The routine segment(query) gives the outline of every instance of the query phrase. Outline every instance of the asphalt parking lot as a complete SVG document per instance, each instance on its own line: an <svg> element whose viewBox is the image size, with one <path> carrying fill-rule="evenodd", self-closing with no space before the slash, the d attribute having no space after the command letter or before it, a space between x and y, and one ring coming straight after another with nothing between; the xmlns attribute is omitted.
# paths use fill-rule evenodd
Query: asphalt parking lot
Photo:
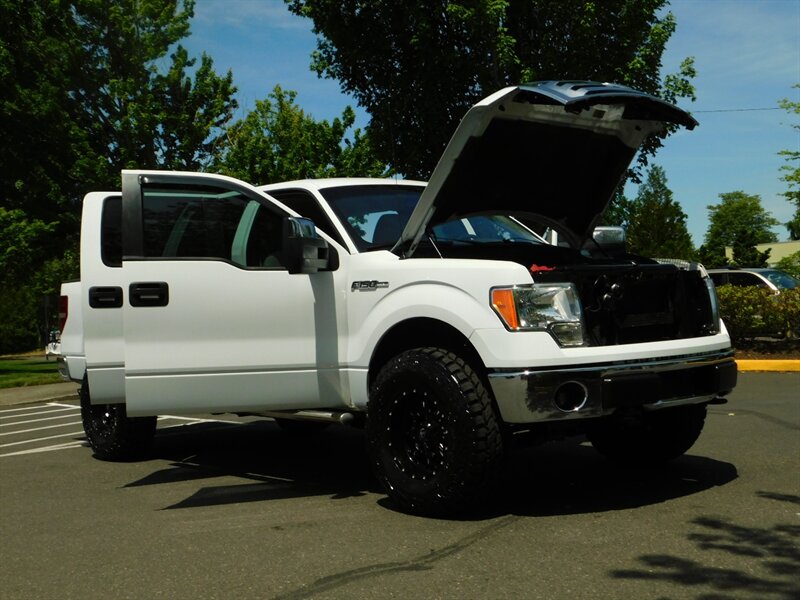
<svg viewBox="0 0 800 600"><path fill-rule="evenodd" d="M207 415L192 419L170 417L160 420L154 456L143 462L109 463L94 459L83 441L75 399L0 407L0 598L501 598L798 599L800 589L800 374L743 373L729 404L711 407L703 436L686 456L661 469L625 469L612 466L579 438L513 452L493 507L469 520L427 519L400 514L387 505L368 470L360 431L336 426L310 438L288 435L270 421Z"/></svg>

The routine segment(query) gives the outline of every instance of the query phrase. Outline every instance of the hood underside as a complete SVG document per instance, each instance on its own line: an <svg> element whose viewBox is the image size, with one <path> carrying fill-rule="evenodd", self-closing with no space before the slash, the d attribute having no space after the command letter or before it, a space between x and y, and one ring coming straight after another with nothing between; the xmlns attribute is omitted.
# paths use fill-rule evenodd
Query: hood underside
<svg viewBox="0 0 800 600"><path fill-rule="evenodd" d="M665 123L677 123L692 129L697 123L689 114L659 99L623 86L590 82L543 82L501 90L472 107L460 124L443 154L398 243L407 245L406 255L411 254L428 228L458 217L480 213L533 214L569 230L579 239L585 239L591 232L596 220L609 201L644 139L650 134L661 130Z"/></svg>

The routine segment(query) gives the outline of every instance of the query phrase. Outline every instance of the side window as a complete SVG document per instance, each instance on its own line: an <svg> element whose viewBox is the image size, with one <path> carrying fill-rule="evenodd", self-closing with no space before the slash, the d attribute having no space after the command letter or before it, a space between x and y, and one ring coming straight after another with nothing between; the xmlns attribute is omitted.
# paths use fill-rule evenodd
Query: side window
<svg viewBox="0 0 800 600"><path fill-rule="evenodd" d="M142 213L143 217L143 251L146 258L213 258L232 260L232 246L240 223L250 201L239 192L202 186L170 186L160 185L156 187L148 186L143 187Z"/></svg>
<svg viewBox="0 0 800 600"><path fill-rule="evenodd" d="M762 280L756 276L750 273L733 273L729 273L729 283L736 286L750 286L767 287L767 284Z"/></svg>
<svg viewBox="0 0 800 600"><path fill-rule="evenodd" d="M309 193L302 190L278 190L266 192L302 216L313 220L318 229L324 232L346 248L346 245L331 221L320 206L318 201Z"/></svg>
<svg viewBox="0 0 800 600"><path fill-rule="evenodd" d="M724 285L728 283L727 279L727 275L723 273L710 273L709 275L713 282L715 286L720 286Z"/></svg>
<svg viewBox="0 0 800 600"><path fill-rule="evenodd" d="M122 231L121 198L120 196L105 198L102 211L101 232L101 257L104 264L109 267L122 267Z"/></svg>
<svg viewBox="0 0 800 600"><path fill-rule="evenodd" d="M233 262L250 267L281 268L284 264L282 252L282 217L270 211L256 202L252 200L247 212L253 214L244 219L237 235L242 243L240 248L234 241L234 253Z"/></svg>

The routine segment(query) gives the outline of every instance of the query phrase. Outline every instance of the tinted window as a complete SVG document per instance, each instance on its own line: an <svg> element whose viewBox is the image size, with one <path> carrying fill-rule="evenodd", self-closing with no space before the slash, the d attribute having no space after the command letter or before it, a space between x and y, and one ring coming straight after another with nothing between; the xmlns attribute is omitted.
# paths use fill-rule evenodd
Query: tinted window
<svg viewBox="0 0 800 600"><path fill-rule="evenodd" d="M423 188L418 186L390 185L345 186L324 189L321 192L347 231L355 246L361 251L368 250L374 247L393 245L405 225L418 201ZM378 239L374 239L377 229Z"/></svg>
<svg viewBox="0 0 800 600"><path fill-rule="evenodd" d="M314 221L316 227L331 237L343 246L346 246L341 236L327 215L320 206L318 201L308 192L301 190L279 190L275 191L268 191L267 193L295 211L300 215Z"/></svg>
<svg viewBox="0 0 800 600"><path fill-rule="evenodd" d="M397 242L411 215L424 188L417 186L404 186L389 184L369 186L346 186L326 189L321 192L345 227L357 248L361 251L381 248L386 249L391 247ZM438 243L457 245L488 243L521 242L540 244L546 243L527 227L515 219L504 215L473 215L439 224L432 228L432 238Z"/></svg>
<svg viewBox="0 0 800 600"><path fill-rule="evenodd" d="M793 289L800 286L800 281L787 273L777 270L768 270L761 273L765 277L779 289Z"/></svg>
<svg viewBox="0 0 800 600"><path fill-rule="evenodd" d="M249 229L243 228L247 233L245 265L251 267L280 267L284 264L282 252L282 218L257 204L257 211Z"/></svg>
<svg viewBox="0 0 800 600"><path fill-rule="evenodd" d="M145 257L158 258L182 258L223 259L244 266L279 266L282 218L240 192L203 186L165 186L143 187L143 248Z"/></svg>
<svg viewBox="0 0 800 600"><path fill-rule="evenodd" d="M122 267L122 228L121 205L121 197L118 196L105 199L103 206L101 229L101 257L104 264L110 267Z"/></svg>
<svg viewBox="0 0 800 600"><path fill-rule="evenodd" d="M231 258L231 247L236 230L248 201L239 192L223 192L219 190L196 188L166 189L143 188L143 228L144 256L149 257L201 258Z"/></svg>
<svg viewBox="0 0 800 600"><path fill-rule="evenodd" d="M715 285L715 286L719 286L723 285L727 283L727 275L723 273L709 273L709 275Z"/></svg>
<svg viewBox="0 0 800 600"><path fill-rule="evenodd" d="M547 243L514 218L502 215L475 215L443 223L433 228L433 233L437 242L451 242L455 244L465 244L507 242L523 242L541 244Z"/></svg>
<svg viewBox="0 0 800 600"><path fill-rule="evenodd" d="M728 275L728 283L735 286L749 286L768 287L766 283L760 278L754 274L750 273L736 272L730 272Z"/></svg>

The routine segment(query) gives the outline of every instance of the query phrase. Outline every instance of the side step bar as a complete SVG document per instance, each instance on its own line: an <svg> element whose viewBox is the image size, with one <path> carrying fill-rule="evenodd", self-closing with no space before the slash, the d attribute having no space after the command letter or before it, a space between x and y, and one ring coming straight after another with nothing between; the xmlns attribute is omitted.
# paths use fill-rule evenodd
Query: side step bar
<svg viewBox="0 0 800 600"><path fill-rule="evenodd" d="M298 410L296 411L275 411L259 412L258 415L273 418L296 420L318 421L331 422L346 425L354 425L356 421L356 416L350 412L334 411L312 410Z"/></svg>

